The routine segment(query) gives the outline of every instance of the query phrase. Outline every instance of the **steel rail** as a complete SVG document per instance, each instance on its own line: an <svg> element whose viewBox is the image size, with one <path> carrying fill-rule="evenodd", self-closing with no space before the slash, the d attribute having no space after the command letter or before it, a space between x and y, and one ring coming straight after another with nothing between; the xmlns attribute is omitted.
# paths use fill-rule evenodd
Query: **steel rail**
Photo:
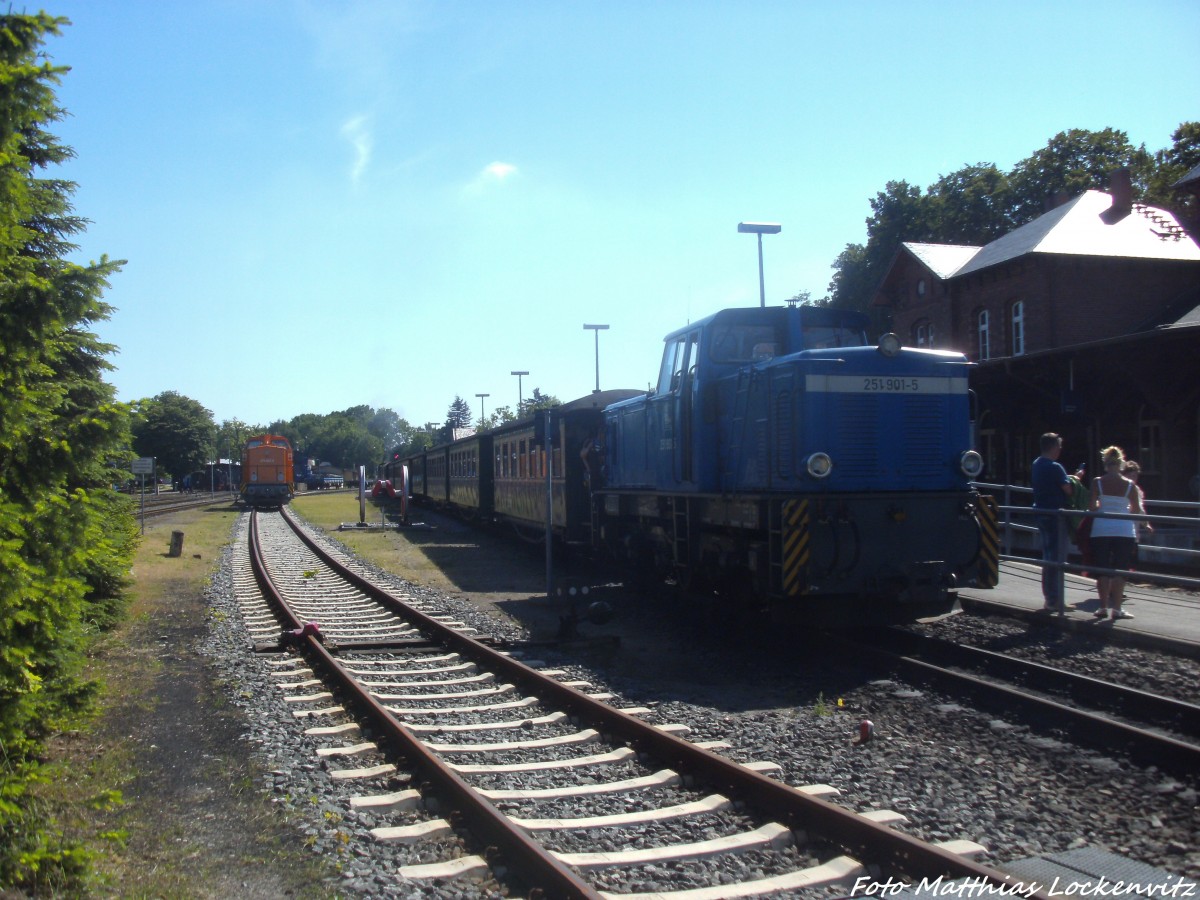
<svg viewBox="0 0 1200 900"><path fill-rule="evenodd" d="M964 666L1009 680L1022 680L1039 691L1065 693L1073 702L1090 704L1094 707L1111 708L1133 721L1167 726L1182 734L1200 738L1200 705L1065 670L1031 660L1010 656L983 648L944 640L893 628L863 631L868 638L876 635L908 653L928 654L951 664Z"/></svg>
<svg viewBox="0 0 1200 900"><path fill-rule="evenodd" d="M1191 659L1200 659L1200 645L1193 644L1158 633L1125 629L1105 629L1098 631L1090 616L1085 620L1062 616L1046 617L1039 606L1034 610L959 592L959 600L965 612L975 615L996 615L1028 622L1035 621L1077 634L1084 634L1097 641L1156 650Z"/></svg>
<svg viewBox="0 0 1200 900"><path fill-rule="evenodd" d="M369 719L386 735L386 740L427 783L454 812L448 819L461 824L488 845L482 853L492 866L500 857L520 873L522 880L531 882L530 895L569 900L599 900L600 894L505 816L432 753L381 704L367 693L314 635L308 635L300 643L305 658L317 670L325 673L335 682L344 700ZM250 551L253 570L263 595L297 628L303 627L272 582L263 559L257 531L257 514L256 510L251 518ZM334 570L345 577L345 567L333 565Z"/></svg>
<svg viewBox="0 0 1200 900"><path fill-rule="evenodd" d="M1200 769L1200 746L1115 720L1095 712L1080 709L1009 685L1001 684L966 673L954 671L914 657L846 637L829 636L830 642L839 645L843 652L870 658L892 670L950 692L969 689L976 699L1008 712L1016 707L1028 714L1051 716L1058 728L1070 723L1072 740L1087 740L1107 750L1122 749L1132 757L1160 767L1170 767L1185 773L1192 773Z"/></svg>
<svg viewBox="0 0 1200 900"><path fill-rule="evenodd" d="M320 559L356 587L411 619L419 630L432 635L466 657L491 670L552 707L565 711L600 729L610 741L620 742L662 761L663 765L688 773L719 791L743 799L758 811L779 820L794 831L802 831L819 840L829 842L891 874L915 879L945 877L981 879L983 883L1003 885L1009 890L1036 897L1020 879L865 818L848 809L804 793L706 749L662 731L566 685L541 675L534 669L415 610L376 585L342 565L310 537L285 512L284 517L301 539Z"/></svg>
<svg viewBox="0 0 1200 900"><path fill-rule="evenodd" d="M234 498L227 494L217 495L216 500L206 497L187 500L160 500L146 506L144 511L144 515L148 518L191 509L201 508L232 503ZM141 510L136 507L133 511L135 515L141 515Z"/></svg>

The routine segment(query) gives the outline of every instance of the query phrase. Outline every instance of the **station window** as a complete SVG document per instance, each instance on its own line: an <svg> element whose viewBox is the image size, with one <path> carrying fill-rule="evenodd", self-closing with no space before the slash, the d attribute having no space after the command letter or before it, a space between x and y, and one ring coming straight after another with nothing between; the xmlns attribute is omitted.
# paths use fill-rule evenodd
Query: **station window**
<svg viewBox="0 0 1200 900"><path fill-rule="evenodd" d="M980 361L991 359L990 346L989 312L985 309L978 312L977 317L978 358Z"/></svg>
<svg viewBox="0 0 1200 900"><path fill-rule="evenodd" d="M1139 447L1138 452L1140 456L1138 460L1142 473L1147 474L1158 474L1160 467L1160 449L1162 441L1161 432L1161 420L1142 419L1139 424Z"/></svg>
<svg viewBox="0 0 1200 900"><path fill-rule="evenodd" d="M1017 301L1012 306L1011 318L1012 330L1012 356L1025 355L1025 337L1024 306L1023 301Z"/></svg>

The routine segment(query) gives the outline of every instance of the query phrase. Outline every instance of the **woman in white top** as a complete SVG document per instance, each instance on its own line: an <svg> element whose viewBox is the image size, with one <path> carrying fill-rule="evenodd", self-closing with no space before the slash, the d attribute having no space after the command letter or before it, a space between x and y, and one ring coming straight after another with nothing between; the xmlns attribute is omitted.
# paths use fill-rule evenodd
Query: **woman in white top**
<svg viewBox="0 0 1200 900"><path fill-rule="evenodd" d="M1090 509L1103 513L1129 513L1142 514L1141 494L1135 484L1121 474L1125 461L1123 450L1114 446L1101 451L1105 474L1092 481ZM1097 568L1127 570L1132 566L1136 545L1137 523L1133 520L1098 517L1093 520L1092 539L1094 562ZM1116 575L1099 575L1097 579L1101 606L1094 615L1101 618L1111 615L1112 619L1133 618L1132 614L1122 610L1125 577Z"/></svg>

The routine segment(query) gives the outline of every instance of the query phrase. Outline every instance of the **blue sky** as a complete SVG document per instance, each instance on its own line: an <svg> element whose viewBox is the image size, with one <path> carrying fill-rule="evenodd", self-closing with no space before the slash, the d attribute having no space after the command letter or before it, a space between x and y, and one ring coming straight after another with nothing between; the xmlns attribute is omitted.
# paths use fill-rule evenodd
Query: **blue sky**
<svg viewBox="0 0 1200 900"><path fill-rule="evenodd" d="M176 390L212 409L217 421L235 417L252 424L365 404L393 409L414 424L443 420L456 394L487 411L517 402L517 370L528 370L522 385L571 400L594 388L594 336L583 323L610 324L600 336L600 386L644 388L656 373L664 333L721 308L758 304L756 239L736 231L739 220L782 222L783 231L763 239L767 303L774 305L804 289L823 296L838 252L864 239L870 199L893 178L926 187L943 174L980 161L1008 168L1064 129L1116 127L1152 151L1167 146L1177 124L1200 117L1200 4L1192 0L973 3L969 2L515 2L64 0L44 7L73 21L46 49L56 63L70 66L58 96L70 116L54 130L78 155L58 173L77 182L76 212L92 221L78 256L127 259L106 298L118 311L96 331L119 349L110 378L123 401Z"/></svg>

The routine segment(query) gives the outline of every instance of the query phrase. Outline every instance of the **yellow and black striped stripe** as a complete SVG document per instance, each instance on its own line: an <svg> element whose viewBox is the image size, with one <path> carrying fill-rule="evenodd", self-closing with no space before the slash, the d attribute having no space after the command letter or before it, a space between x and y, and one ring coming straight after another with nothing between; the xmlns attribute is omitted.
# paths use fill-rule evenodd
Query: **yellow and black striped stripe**
<svg viewBox="0 0 1200 900"><path fill-rule="evenodd" d="M981 539L979 556L978 577L980 586L990 588L998 585L999 575L999 552L998 507L994 498L988 495L980 495L977 511Z"/></svg>
<svg viewBox="0 0 1200 900"><path fill-rule="evenodd" d="M808 499L784 501L782 510L783 532L782 577L782 588L785 596L796 596L805 592L807 585L806 575L810 560L811 538L809 503Z"/></svg>

